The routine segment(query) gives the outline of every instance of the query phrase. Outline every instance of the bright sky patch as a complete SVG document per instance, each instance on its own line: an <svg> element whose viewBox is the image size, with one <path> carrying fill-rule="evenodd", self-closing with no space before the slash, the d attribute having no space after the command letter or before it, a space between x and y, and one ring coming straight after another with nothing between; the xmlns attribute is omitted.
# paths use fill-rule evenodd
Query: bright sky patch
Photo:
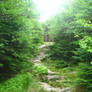
<svg viewBox="0 0 92 92"><path fill-rule="evenodd" d="M65 0L34 0L38 7L40 11L40 21L44 22L45 21L49 18L54 15L59 11L59 7L65 3Z"/></svg>

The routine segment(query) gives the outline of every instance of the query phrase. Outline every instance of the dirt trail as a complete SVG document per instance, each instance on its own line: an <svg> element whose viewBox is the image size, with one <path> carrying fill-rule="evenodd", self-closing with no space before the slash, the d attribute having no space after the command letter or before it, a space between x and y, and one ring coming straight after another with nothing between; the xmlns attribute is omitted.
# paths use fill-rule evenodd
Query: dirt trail
<svg viewBox="0 0 92 92"><path fill-rule="evenodd" d="M53 87L47 83L45 82L39 82L41 86L42 87L49 92L71 92L70 88L57 88ZM41 60L45 58L47 55L45 52L47 49L46 50L46 45L43 45L39 47L40 48L38 49L43 48L43 51L41 52L40 53L33 61L35 66L37 66L42 65ZM57 72L53 72L49 69L48 68L48 73L46 77L48 81L55 79L58 81L61 79L63 80L65 78L62 76L56 75L59 73ZM45 65L45 67L46 67L46 66Z"/></svg>

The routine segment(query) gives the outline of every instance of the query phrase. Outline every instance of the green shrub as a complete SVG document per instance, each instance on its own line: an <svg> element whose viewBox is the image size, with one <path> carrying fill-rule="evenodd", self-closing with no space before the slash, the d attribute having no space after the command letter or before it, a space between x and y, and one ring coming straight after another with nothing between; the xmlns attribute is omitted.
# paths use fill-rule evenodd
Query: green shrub
<svg viewBox="0 0 92 92"><path fill-rule="evenodd" d="M92 4L92 1L86 0L73 0L72 3L69 3L65 5L64 10L65 11L60 11L56 16L47 21L48 25L49 25L48 27L48 31L51 32L52 32L52 36L54 37L54 41L55 43L51 47L50 54L51 52L50 57L52 57L54 59L59 59L63 60L62 59L68 64L70 64L70 62L74 64L78 64L80 62L91 62L92 58L92 16L91 18L92 13L90 12L92 12L91 8Z"/></svg>
<svg viewBox="0 0 92 92"><path fill-rule="evenodd" d="M34 66L34 74L37 75L42 74L43 75L48 73L48 69L44 66L40 65L38 66Z"/></svg>
<svg viewBox="0 0 92 92"><path fill-rule="evenodd" d="M1 13L0 20L0 59L0 74L3 78L5 74L6 79L8 78L6 77L11 77L11 75L18 73L19 73L27 66L24 63L28 62L30 59L38 54L38 47L43 41L43 30L41 25L38 21L37 16L36 10L34 6L33 0L26 0L28 1L20 0L2 0L4 1L0 1L0 15Z"/></svg>
<svg viewBox="0 0 92 92"><path fill-rule="evenodd" d="M77 70L76 76L75 80L73 80L74 85L77 87L84 88L85 90L85 92L86 92L87 89L89 91L87 92L92 92L92 65L83 63L80 63L76 70ZM83 90L83 92L84 92L84 91Z"/></svg>
<svg viewBox="0 0 92 92"><path fill-rule="evenodd" d="M17 75L17 76L6 81L0 84L0 92L27 92L28 89L30 84L32 81L32 79L30 73L29 72L25 74L23 74Z"/></svg>
<svg viewBox="0 0 92 92"><path fill-rule="evenodd" d="M61 68L63 68L69 66L69 64L63 60L59 59L61 60L56 60L49 57L48 57L44 59L43 58L42 62L48 65L49 67L49 65L58 69Z"/></svg>
<svg viewBox="0 0 92 92"><path fill-rule="evenodd" d="M45 90L43 90L45 89L41 87L39 83L35 80L33 78L33 80L30 85L28 92L49 92Z"/></svg>

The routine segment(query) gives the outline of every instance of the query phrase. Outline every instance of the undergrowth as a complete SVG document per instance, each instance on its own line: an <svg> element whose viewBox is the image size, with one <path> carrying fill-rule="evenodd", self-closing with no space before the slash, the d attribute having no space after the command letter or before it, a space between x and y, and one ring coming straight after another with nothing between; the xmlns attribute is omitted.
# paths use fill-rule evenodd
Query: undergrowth
<svg viewBox="0 0 92 92"><path fill-rule="evenodd" d="M71 66L66 67L64 64L64 61L62 60L52 60L52 59L48 57L44 59L43 58L42 63L48 67L48 68L54 72L58 72L57 76L58 75L61 76L65 76L65 78L63 81L62 79L57 82L57 80L54 80L48 81L49 84L54 87L61 87L59 88L66 87L71 87L72 83L72 80L75 79L76 75L75 77L75 72L76 74L74 67L69 67ZM60 64L60 62L61 62L61 63Z"/></svg>
<svg viewBox="0 0 92 92"><path fill-rule="evenodd" d="M55 60L50 59L52 58L44 58L46 59L42 60L43 64L45 65L54 72L58 72L58 75L63 76L65 76L65 80L59 80L57 83L56 80L51 81L47 82L54 87L62 87L60 88L65 87L70 87L74 90L71 92L92 92L92 78L91 80L92 76L92 65L90 64L85 63L81 62L83 63L80 62L78 65L74 66L70 66L70 65L66 67L65 65L64 67L62 61L63 62L65 61L59 60L61 61ZM62 63L62 64L58 63L60 62Z"/></svg>
<svg viewBox="0 0 92 92"><path fill-rule="evenodd" d="M0 92L27 92L28 88L29 88L30 84L32 81L32 79L30 73L25 73L27 74L20 74L15 77L8 80L0 84Z"/></svg>
<svg viewBox="0 0 92 92"><path fill-rule="evenodd" d="M19 74L15 77L8 80L0 84L0 92L49 92L45 90L41 87L36 79L32 77L30 73L29 72L24 74Z"/></svg>

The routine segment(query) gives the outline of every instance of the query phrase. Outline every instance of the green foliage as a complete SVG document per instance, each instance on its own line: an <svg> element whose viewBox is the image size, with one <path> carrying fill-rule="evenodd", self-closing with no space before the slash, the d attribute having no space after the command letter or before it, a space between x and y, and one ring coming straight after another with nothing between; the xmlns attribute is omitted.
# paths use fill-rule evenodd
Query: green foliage
<svg viewBox="0 0 92 92"><path fill-rule="evenodd" d="M51 81L47 82L52 86L55 87L63 87L64 86L62 81L57 82L55 81Z"/></svg>
<svg viewBox="0 0 92 92"><path fill-rule="evenodd" d="M8 77L14 74L21 72L21 70L28 66L30 58L32 58L37 55L39 51L38 50L38 46L43 43L43 30L41 25L38 21L38 17L39 17L36 11L35 4L34 6L33 0L6 0L8 1L2 0L4 1L0 1L0 59L0 77L5 75L7 77L8 75ZM32 66L31 64L30 67ZM28 65L27 63L28 61Z"/></svg>
<svg viewBox="0 0 92 92"><path fill-rule="evenodd" d="M43 75L48 73L48 69L44 66L40 65L41 66L34 66L34 74L37 75L42 74Z"/></svg>
<svg viewBox="0 0 92 92"><path fill-rule="evenodd" d="M28 92L49 92L45 90L44 90L37 81L33 79L33 80L30 85Z"/></svg>
<svg viewBox="0 0 92 92"><path fill-rule="evenodd" d="M55 60L60 60L62 64L62 60L64 60L64 65L69 65L67 66L71 65L69 64L77 66L79 62L85 63L84 64L80 64L78 68L79 69L77 75L77 77L75 77L75 83L78 88L79 86L80 91L78 90L75 92L88 92L85 90L89 90L87 91L90 92L92 91L92 79L91 81L92 73L92 65L91 67L90 62L92 62L92 16L92 1L90 0L72 0L72 3L65 5L63 11L62 10L54 17L50 20L48 20L47 24L49 24L49 30L54 38L55 43L50 48L50 57ZM59 67L60 62L57 61ZM84 88L84 90L83 91L80 89ZM88 64L85 64L86 63ZM62 65L61 66L62 68Z"/></svg>
<svg viewBox="0 0 92 92"><path fill-rule="evenodd" d="M74 2L73 0L71 4L67 4L65 7L64 11L60 11L60 13L59 13L54 17L50 20L46 22L48 23L50 28L49 27L49 31L53 32L52 33L52 36L54 33L54 39L55 43L51 48L51 53L50 51L51 55L50 56L55 59L64 59L66 61L70 61L66 63L68 63L72 61L75 61L74 64L80 62L80 61L85 62L83 61L87 62L90 62L92 59L92 47L91 49L92 45L92 41L91 43L92 37L92 31L91 27L92 23L91 24L92 18L91 19L92 5L91 7L92 3L92 2L87 0L88 1L84 0L85 1L81 0L75 0Z"/></svg>
<svg viewBox="0 0 92 92"><path fill-rule="evenodd" d="M27 92L28 88L29 88L30 84L32 81L32 79L30 73L29 72L25 74L23 74L17 75L17 76L8 80L3 83L0 84L0 92Z"/></svg>
<svg viewBox="0 0 92 92"><path fill-rule="evenodd" d="M49 92L47 91L46 91L41 87L40 86L38 82L39 81L37 81L32 78L30 73L28 72L24 74L19 74L15 77L8 80L0 84L0 92Z"/></svg>
<svg viewBox="0 0 92 92"><path fill-rule="evenodd" d="M54 67L58 69L63 68L68 66L70 65L66 64L68 63L63 60L53 60L52 58L48 58L48 57L44 59L41 61L51 67Z"/></svg>
<svg viewBox="0 0 92 92"><path fill-rule="evenodd" d="M84 63L80 63L76 70L77 70L76 77L75 81L74 79L73 81L74 85L78 87L82 87L85 88L85 92L86 92L87 89L89 91L87 92L92 92L92 78L91 80L92 74L92 65L88 64L90 65ZM84 92L84 91L83 90L83 92Z"/></svg>

